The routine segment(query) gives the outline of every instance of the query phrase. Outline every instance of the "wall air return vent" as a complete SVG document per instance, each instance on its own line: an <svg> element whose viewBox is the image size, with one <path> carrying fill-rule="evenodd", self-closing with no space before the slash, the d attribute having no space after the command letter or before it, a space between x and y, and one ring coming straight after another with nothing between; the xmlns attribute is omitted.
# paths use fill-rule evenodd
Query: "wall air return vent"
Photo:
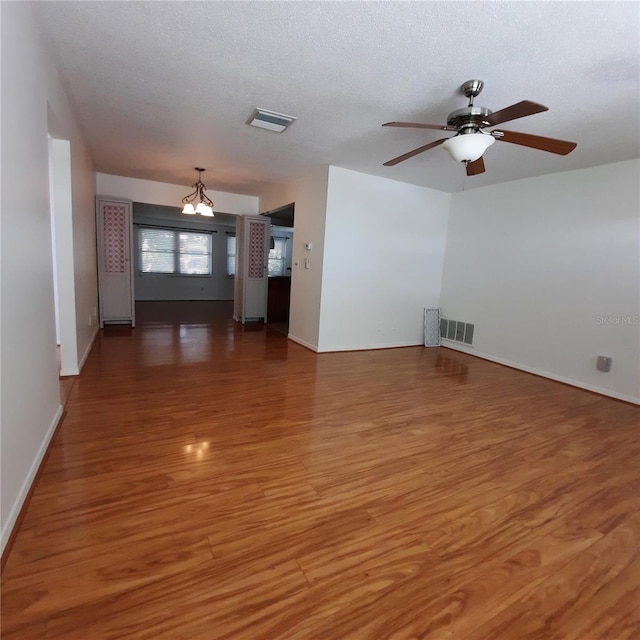
<svg viewBox="0 0 640 640"><path fill-rule="evenodd" d="M469 345L473 345L474 324L441 318L440 319L440 334L441 338L464 343Z"/></svg>
<svg viewBox="0 0 640 640"><path fill-rule="evenodd" d="M267 110L259 108L256 108L247 122L249 125L261 128L280 133L289 127L296 119L296 117L291 116Z"/></svg>
<svg viewBox="0 0 640 640"><path fill-rule="evenodd" d="M452 320L447 320L448 324L446 338L452 340L454 340L456 336L456 321Z"/></svg>

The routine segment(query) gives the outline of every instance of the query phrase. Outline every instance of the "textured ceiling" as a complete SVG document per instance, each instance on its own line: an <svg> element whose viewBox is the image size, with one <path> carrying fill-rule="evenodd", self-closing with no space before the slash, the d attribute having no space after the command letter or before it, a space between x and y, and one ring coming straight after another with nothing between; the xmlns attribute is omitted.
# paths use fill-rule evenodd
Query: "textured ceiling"
<svg viewBox="0 0 640 640"><path fill-rule="evenodd" d="M54 2L36 3L43 30L84 131L98 170L107 173L188 185L194 181L196 164L208 168L203 180L210 188L256 195L262 184L298 176L318 164L330 164L451 192L499 182L630 159L640 156L640 2ZM382 162L443 136L439 131L380 128L391 119L445 124L448 112L467 105L458 85L471 78L483 79L486 87L475 103L495 111L525 98L547 105L550 111L508 123L508 129L576 141L579 147L566 158L505 143L494 144L485 154L486 174L470 177L441 149L434 149L389 169ZM244 124L256 106L296 116L298 120L282 135Z"/></svg>

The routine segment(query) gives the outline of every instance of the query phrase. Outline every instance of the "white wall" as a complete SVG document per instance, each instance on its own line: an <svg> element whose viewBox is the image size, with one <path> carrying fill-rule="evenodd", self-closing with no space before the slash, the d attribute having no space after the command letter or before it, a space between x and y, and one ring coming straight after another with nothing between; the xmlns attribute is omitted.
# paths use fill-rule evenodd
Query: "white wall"
<svg viewBox="0 0 640 640"><path fill-rule="evenodd" d="M491 186L453 195L447 242L441 305L444 317L475 324L474 344L470 352L602 393L636 402L640 401L640 200L640 161L634 160L587 169L567 172ZM596 355L612 356L613 364L610 374L596 370ZM460 349L458 343L445 342Z"/></svg>
<svg viewBox="0 0 640 640"><path fill-rule="evenodd" d="M423 344L423 308L439 306L441 282L450 194L434 190L331 166L329 172L321 306L319 351L328 351L377 348Z"/></svg>
<svg viewBox="0 0 640 640"><path fill-rule="evenodd" d="M1 542L4 547L47 445L61 414L59 381L57 368L53 290L53 273L49 208L48 133L71 140L71 154L74 220L80 226L74 232L74 256L78 315L87 312L97 300L92 166L48 54L42 46L29 3L2 3L1 145L2 175L1 202L2 206L0 343L2 355L0 377L1 404L0 421L2 485L0 494ZM91 330L78 335L79 351L90 344ZM55 116L57 130L50 130L48 110ZM29 249L27 261L24 248L27 241Z"/></svg>
<svg viewBox="0 0 640 640"><path fill-rule="evenodd" d="M75 127L71 137L71 167L72 183L74 267L75 283L76 323L79 365L79 370L88 356L94 339L99 328L98 313L98 284L95 209L96 177L91 156L88 149L81 139L79 130ZM67 118L72 122L70 113Z"/></svg>
<svg viewBox="0 0 640 640"><path fill-rule="evenodd" d="M60 284L65 278L66 298L60 301L73 311L60 309L61 316L75 313L75 319L69 319L68 329L75 334L75 352L71 360L63 354L66 361L63 374L77 375L87 357L98 330L98 303L95 204L95 174L92 159L58 78L57 72L50 62L49 54L42 64L46 82L47 122L48 132L60 150L69 146L63 157L58 157L57 167L64 170L63 182L65 193L63 198L64 210L57 203L56 222L62 221L64 231L61 243L61 251L73 253L66 259L73 270L72 283L68 274L58 274Z"/></svg>
<svg viewBox="0 0 640 640"><path fill-rule="evenodd" d="M265 212L295 202L293 246L293 262L290 305L289 332L290 338L314 350L318 350L320 310L320 299L322 284L322 270L324 243L325 220L327 199L328 166L324 165L302 177L287 183L268 186L260 195L260 211ZM306 242L312 242L313 250L310 254L303 249ZM304 269L304 257L310 256L310 269ZM297 260L300 266L295 266Z"/></svg>
<svg viewBox="0 0 640 640"><path fill-rule="evenodd" d="M124 177L100 173L96 173L96 185L97 193L101 195L123 198L137 202L176 207L180 205L182 199L192 191L190 185L182 186L145 180ZM238 215L258 215L258 197L217 191L208 188L207 194L214 203L214 212L220 212Z"/></svg>

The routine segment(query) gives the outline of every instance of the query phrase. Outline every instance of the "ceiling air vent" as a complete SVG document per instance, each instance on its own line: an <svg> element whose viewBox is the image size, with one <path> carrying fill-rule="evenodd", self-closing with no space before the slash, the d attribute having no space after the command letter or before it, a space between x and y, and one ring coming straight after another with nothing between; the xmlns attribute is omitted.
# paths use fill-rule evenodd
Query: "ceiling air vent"
<svg viewBox="0 0 640 640"><path fill-rule="evenodd" d="M247 122L249 125L269 130L280 133L289 127L296 119L295 117L267 110L259 108L256 108Z"/></svg>

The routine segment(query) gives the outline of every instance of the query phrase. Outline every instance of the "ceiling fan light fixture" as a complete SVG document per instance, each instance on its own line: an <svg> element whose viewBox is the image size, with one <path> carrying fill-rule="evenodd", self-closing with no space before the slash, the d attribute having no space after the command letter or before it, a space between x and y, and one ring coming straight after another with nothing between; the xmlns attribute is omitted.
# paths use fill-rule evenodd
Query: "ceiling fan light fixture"
<svg viewBox="0 0 640 640"><path fill-rule="evenodd" d="M483 133L470 133L468 134L460 134L449 139L442 144L442 148L447 150L453 159L459 162L472 162L478 160L486 150L490 146L496 141L492 135Z"/></svg>
<svg viewBox="0 0 640 640"><path fill-rule="evenodd" d="M421 123L392 121L384 124L386 126L457 131L457 135L451 138L443 138L419 147L383 163L383 166L393 166L435 147L440 146L448 151L452 158L458 162L465 163L467 176L485 173L485 167L482 157L487 148L497 140L564 156L572 152L578 146L575 142L505 130L482 131L488 127L494 127L503 123L546 111L548 107L528 100L524 100L494 112L484 107L474 106L473 102L483 88L483 82L479 80L470 80L461 85L461 91L469 100L468 106L451 112L447 119L447 125L436 125Z"/></svg>

